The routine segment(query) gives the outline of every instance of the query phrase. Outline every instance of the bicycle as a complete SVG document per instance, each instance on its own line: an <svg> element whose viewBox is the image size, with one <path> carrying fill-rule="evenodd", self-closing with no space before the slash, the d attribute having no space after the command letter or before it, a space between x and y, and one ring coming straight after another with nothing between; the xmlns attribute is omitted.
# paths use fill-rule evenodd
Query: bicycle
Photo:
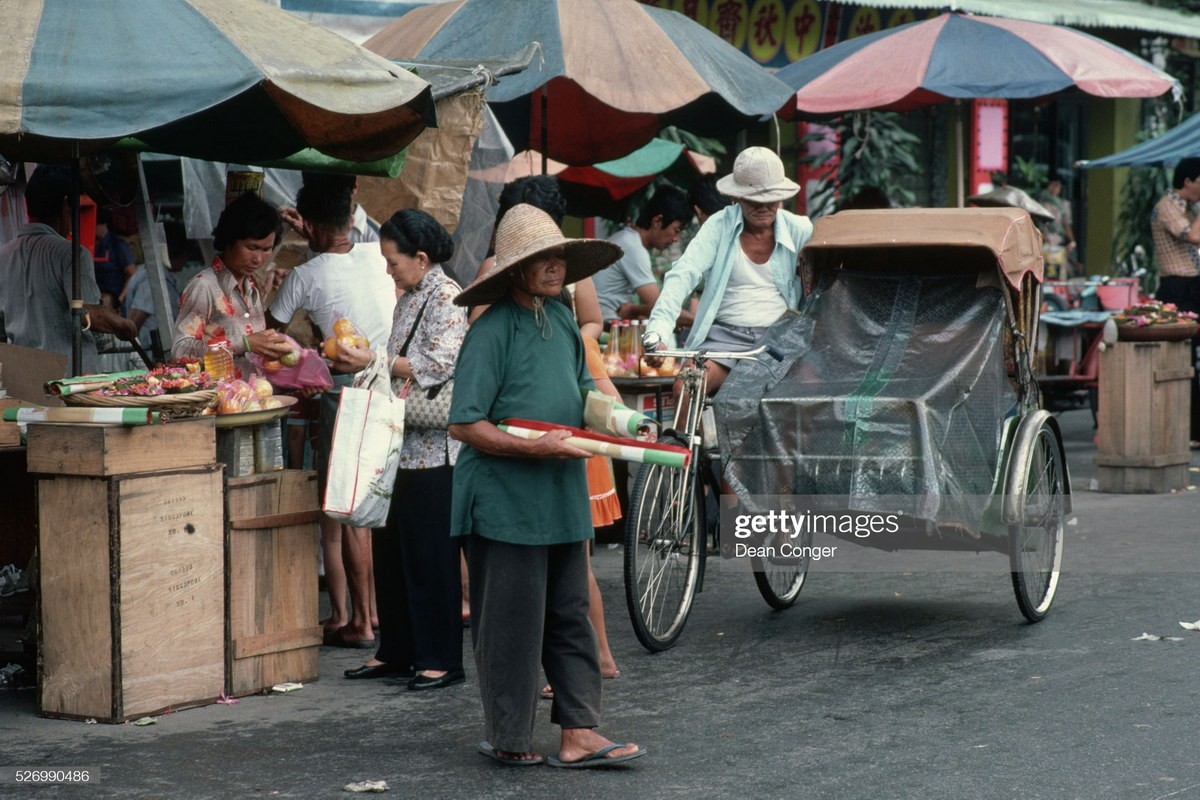
<svg viewBox="0 0 1200 800"><path fill-rule="evenodd" d="M783 356L766 345L744 352L655 350L660 340L649 333L644 344L649 354L686 360L679 374L683 387L672 427L664 430L658 442L689 448L692 455L682 469L649 464L640 467L631 493L625 535L624 574L627 606L636 637L649 651L658 652L671 648L685 626L696 593L702 591L709 542L719 548L719 514L714 513L709 521L709 505L718 506L721 491L712 400L707 396L706 362L713 359L755 359L765 353L780 361ZM752 558L755 580L765 600L780 611L794 604L807 574L807 559L793 560Z"/></svg>

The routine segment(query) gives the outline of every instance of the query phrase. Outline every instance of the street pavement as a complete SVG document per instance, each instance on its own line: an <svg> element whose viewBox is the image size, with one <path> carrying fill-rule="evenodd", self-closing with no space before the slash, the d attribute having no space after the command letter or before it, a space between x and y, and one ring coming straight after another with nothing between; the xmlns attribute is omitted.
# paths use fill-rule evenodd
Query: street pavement
<svg viewBox="0 0 1200 800"><path fill-rule="evenodd" d="M1094 471L1090 413L1062 413L1075 492L1076 521L1068 528L1062 584L1049 617L1035 626L1022 621L1007 574L990 563L975 572L851 573L813 572L795 608L772 613L744 571L712 561L706 585L676 648L655 656L644 651L633 636L624 608L620 549L597 548L596 561L612 645L623 675L605 683L603 734L644 745L647 757L610 771L501 767L474 752L482 733L482 715L470 658L467 684L429 693L409 693L396 681L345 681L340 675L370 652L323 648L320 680L292 694L255 697L161 716L154 726L98 725L38 718L32 691L0 691L0 767L98 767L99 785L32 788L0 781L0 798L336 798L353 781L386 780L390 796L409 798L738 798L1106 800L1181 800L1200 797L1199 713L1193 670L1200 654L1200 635L1177 624L1200 619L1195 540L1200 535L1198 491L1161 495L1104 495L1088 489ZM536 740L541 752L555 752L556 737L545 702ZM1141 640L1142 633L1179 639Z"/></svg>

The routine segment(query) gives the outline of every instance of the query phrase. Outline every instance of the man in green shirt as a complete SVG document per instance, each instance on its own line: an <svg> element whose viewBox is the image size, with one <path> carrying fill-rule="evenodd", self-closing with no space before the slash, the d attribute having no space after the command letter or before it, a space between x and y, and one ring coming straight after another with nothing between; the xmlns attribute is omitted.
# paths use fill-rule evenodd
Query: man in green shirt
<svg viewBox="0 0 1200 800"><path fill-rule="evenodd" d="M451 535L468 537L472 635L488 735L479 750L504 764L573 767L607 766L640 757L645 752L635 744L615 744L596 732L600 710L600 668L595 633L587 617L587 543L593 536L584 460L590 455L565 441L571 433L560 429L528 441L502 431L496 425L511 417L579 427L583 422L582 392L593 388L576 323L565 306L546 300L559 294L564 285L586 277L620 258L621 250L607 241L566 239L546 213L522 203L507 212L497 229L495 263L455 299L459 305L492 305L470 328L458 358L449 432L464 443L455 469ZM556 692L551 720L563 728L558 756L543 758L531 749L539 688L539 660Z"/></svg>

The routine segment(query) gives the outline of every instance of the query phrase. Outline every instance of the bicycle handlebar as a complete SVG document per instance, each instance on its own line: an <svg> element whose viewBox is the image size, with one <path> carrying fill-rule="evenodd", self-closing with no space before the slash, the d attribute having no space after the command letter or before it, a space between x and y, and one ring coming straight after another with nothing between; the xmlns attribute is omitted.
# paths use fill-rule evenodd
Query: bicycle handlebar
<svg viewBox="0 0 1200 800"><path fill-rule="evenodd" d="M739 360L756 358L765 352L777 361L783 362L783 354L773 347L763 345L752 350L737 352L724 352L700 350L683 350L665 349L644 353L643 358L648 356L663 358L667 357L685 359L698 359L702 360L719 359Z"/></svg>

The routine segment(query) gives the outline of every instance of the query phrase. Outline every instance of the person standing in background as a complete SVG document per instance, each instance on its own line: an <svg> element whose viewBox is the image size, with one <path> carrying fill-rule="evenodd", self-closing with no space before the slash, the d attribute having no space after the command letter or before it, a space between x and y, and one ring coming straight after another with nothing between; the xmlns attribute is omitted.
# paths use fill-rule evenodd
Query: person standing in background
<svg viewBox="0 0 1200 800"><path fill-rule="evenodd" d="M342 318L352 322L373 348L382 345L389 337L396 298L395 284L387 273L387 265L378 242L354 242L352 238L352 192L348 185L305 184L298 193L296 211L301 216L304 233L315 256L288 272L269 309L269 325L279 329L289 324L297 313L303 310L327 339L337 333L335 326ZM373 586L370 529L344 525L329 517L322 517L322 540L326 581L331 603L331 616L323 622L326 645L367 649L376 647L373 629L377 624ZM323 493L341 389L352 382L353 375L334 374L334 388L321 394L318 437L314 450L316 469ZM347 588L351 599L349 613L346 606Z"/></svg>
<svg viewBox="0 0 1200 800"><path fill-rule="evenodd" d="M0 338L17 345L45 350L67 356L69 371L76 323L71 308L73 293L71 226L71 178L69 169L61 165L41 165L32 174L25 189L25 198L29 222L21 227L15 239L0 247ZM127 341L137 337L137 327L102 302L91 255L82 247L79 253L81 276L81 299L84 304L84 331L82 339L82 369L84 373L99 371L99 359L92 331L111 333Z"/></svg>
<svg viewBox="0 0 1200 800"><path fill-rule="evenodd" d="M1200 312L1200 220L1194 205L1200 201L1200 157L1182 159L1174 169L1172 189L1158 201L1151 214L1150 223L1154 247L1159 267L1159 285L1155 298L1165 303L1173 303L1182 311ZM1200 447L1200 373L1192 377L1191 414L1191 448ZM1193 365L1200 337L1193 339Z"/></svg>

